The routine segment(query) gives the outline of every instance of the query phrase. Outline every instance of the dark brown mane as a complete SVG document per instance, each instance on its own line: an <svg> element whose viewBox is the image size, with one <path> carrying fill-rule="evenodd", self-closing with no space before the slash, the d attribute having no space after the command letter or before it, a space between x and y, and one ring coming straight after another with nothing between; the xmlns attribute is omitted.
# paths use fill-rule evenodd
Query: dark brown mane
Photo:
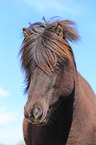
<svg viewBox="0 0 96 145"><path fill-rule="evenodd" d="M22 67L23 67L26 73L26 78L28 82L30 78L30 74L33 73L33 70L39 67L41 69L45 72L49 74L51 74L55 71L54 70L58 68L57 63L61 63L61 59L63 63L67 60L66 59L70 60L70 52L74 59L73 53L71 47L68 42L68 40L72 42L74 41L75 42L79 39L79 35L77 31L74 26L75 26L73 22L68 20L63 20L65 21L57 21L50 23L45 22L44 24L40 22L32 24L30 24L30 25L27 29L23 28L23 30L25 38L22 44L22 49L21 47L20 53L22 53L21 59L22 63Z"/></svg>

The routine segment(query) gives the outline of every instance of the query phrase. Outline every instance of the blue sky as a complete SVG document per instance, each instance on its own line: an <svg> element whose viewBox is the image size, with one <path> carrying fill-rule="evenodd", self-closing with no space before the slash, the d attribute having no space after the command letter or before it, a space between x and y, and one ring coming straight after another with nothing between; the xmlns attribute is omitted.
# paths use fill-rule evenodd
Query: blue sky
<svg viewBox="0 0 96 145"><path fill-rule="evenodd" d="M91 85L96 94L96 0L78 0L80 1L74 0L37 0L9 0L11 1L6 0L2 0L0 3L0 143L3 143L5 145L14 145L23 139L22 129L23 113L23 108L27 98L27 95L23 95L24 87L24 75L21 70L20 65L18 54L23 37L22 30L23 27L28 27L28 22L33 23L39 21L43 21L42 19L43 15L47 20L51 17L55 16L59 16L65 19L69 19L77 23L78 30L81 36L81 41L77 44L72 44L72 46L74 53L78 70Z"/></svg>

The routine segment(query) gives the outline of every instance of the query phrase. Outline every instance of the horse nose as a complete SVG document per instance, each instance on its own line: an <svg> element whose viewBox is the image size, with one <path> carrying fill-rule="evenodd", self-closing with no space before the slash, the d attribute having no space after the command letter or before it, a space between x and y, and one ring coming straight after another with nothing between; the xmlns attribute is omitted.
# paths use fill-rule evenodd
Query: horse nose
<svg viewBox="0 0 96 145"><path fill-rule="evenodd" d="M41 107L37 107L39 106L35 107L32 109L32 117L37 120L41 119L43 113Z"/></svg>
<svg viewBox="0 0 96 145"><path fill-rule="evenodd" d="M24 114L25 118L29 120L34 124L36 123L37 124L38 122L39 124L42 118L43 114L43 112L42 107L38 106L35 106L31 109L24 107Z"/></svg>

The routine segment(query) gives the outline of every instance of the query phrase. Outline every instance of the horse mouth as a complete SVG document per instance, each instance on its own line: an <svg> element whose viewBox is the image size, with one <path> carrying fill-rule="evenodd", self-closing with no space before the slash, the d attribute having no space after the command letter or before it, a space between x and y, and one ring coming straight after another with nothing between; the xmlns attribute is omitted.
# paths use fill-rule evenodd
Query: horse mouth
<svg viewBox="0 0 96 145"><path fill-rule="evenodd" d="M48 118L46 115L43 119L39 120L33 120L32 118L28 119L27 119L29 123L30 123L37 126L42 126L47 124Z"/></svg>
<svg viewBox="0 0 96 145"><path fill-rule="evenodd" d="M37 118L34 118L34 116L29 116L31 117L26 116L26 115L25 113L25 117L28 121L30 123L37 126L42 126L47 124L49 117L50 112L49 114L50 110L49 109L45 112L43 112L43 115Z"/></svg>

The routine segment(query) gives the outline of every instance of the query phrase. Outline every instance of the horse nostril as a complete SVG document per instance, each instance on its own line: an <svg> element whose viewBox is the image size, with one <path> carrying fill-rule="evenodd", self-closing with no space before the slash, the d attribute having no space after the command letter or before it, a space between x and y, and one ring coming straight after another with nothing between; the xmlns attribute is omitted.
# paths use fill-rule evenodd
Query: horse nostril
<svg viewBox="0 0 96 145"><path fill-rule="evenodd" d="M31 114L27 112L25 108L24 109L24 115L26 119L30 118L31 116Z"/></svg>
<svg viewBox="0 0 96 145"><path fill-rule="evenodd" d="M33 107L32 114L33 118L36 119L40 119L42 116L42 111L40 107L35 107L34 109Z"/></svg>
<svg viewBox="0 0 96 145"><path fill-rule="evenodd" d="M26 119L30 117L29 116L28 114L25 114L25 117Z"/></svg>

